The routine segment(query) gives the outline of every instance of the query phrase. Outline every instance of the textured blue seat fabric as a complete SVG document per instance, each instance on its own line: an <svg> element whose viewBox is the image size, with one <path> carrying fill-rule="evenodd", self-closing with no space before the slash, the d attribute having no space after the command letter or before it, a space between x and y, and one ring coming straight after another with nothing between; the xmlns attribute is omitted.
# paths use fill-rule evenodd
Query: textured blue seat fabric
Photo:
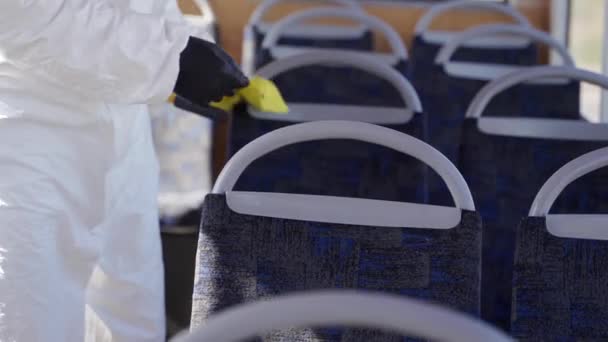
<svg viewBox="0 0 608 342"><path fill-rule="evenodd" d="M566 214L608 214L608 182L605 181L608 179L608 169L604 168L584 176L567 186L553 206L551 213Z"/></svg>
<svg viewBox="0 0 608 342"><path fill-rule="evenodd" d="M513 290L513 323L512 332L515 337L522 341L608 341L608 273L605 268L608 263L608 240L587 240L556 237L547 231L545 218L530 217L524 220L519 227L515 260ZM576 225L570 229L577 230Z"/></svg>
<svg viewBox="0 0 608 342"><path fill-rule="evenodd" d="M405 108L406 106L397 89L387 81L363 70L347 67L334 67L315 65L294 69L273 78L287 102L298 103L312 103L335 104Z"/></svg>
<svg viewBox="0 0 608 342"><path fill-rule="evenodd" d="M561 167L572 160L586 153L608 145L608 141L594 142L559 140L549 140L488 135L480 132L475 119L467 119L464 124L459 167L472 192L478 209L484 219L483 245L482 291L482 318L508 331L511 319L511 286L516 232L516 228L521 218L526 217L537 193L545 182ZM566 197L556 205L556 210L563 212L576 212L581 204L571 198Z"/></svg>
<svg viewBox="0 0 608 342"><path fill-rule="evenodd" d="M401 96L394 86L387 81L377 76L356 68L316 65L311 65L290 70L273 78L274 81L287 102L300 103L314 103L371 106L398 107L405 108L405 104ZM407 72L407 62L401 61L395 65L395 69L403 74ZM270 58L270 53L266 50L265 54Z"/></svg>
<svg viewBox="0 0 608 342"><path fill-rule="evenodd" d="M452 61L489 63L525 66L530 66L538 64L538 48L536 44L530 44L524 47L515 48L511 47L503 48L481 48L460 46L452 58ZM414 37L412 48L412 68L418 68L423 65L432 65L443 45L437 43L429 42L419 35Z"/></svg>
<svg viewBox="0 0 608 342"><path fill-rule="evenodd" d="M478 213L464 211L460 225L450 230L369 227L269 218L238 214L227 207L225 195L210 195L205 199L197 260L198 268L193 297L193 326L202 325L208 316L236 305L278 295L302 291L325 289L360 289L392 293L439 303L473 315L478 314L481 223ZM324 329L320 330L293 330L278 332L264 338L264 341L403 341L395 336L378 332L365 332L347 329Z"/></svg>
<svg viewBox="0 0 608 342"><path fill-rule="evenodd" d="M350 50L371 51L374 49L374 41L373 32L366 30L358 37L328 38L294 37L280 37L277 45L284 46L314 47L321 48L329 48ZM254 25L252 30L255 43L256 51L261 51L261 46L267 34Z"/></svg>
<svg viewBox="0 0 608 342"><path fill-rule="evenodd" d="M275 56L273 56L272 52L268 49L263 49L255 55L255 64L256 70L276 60ZM407 77L410 72L410 67L408 61L403 60L395 61L395 63L392 67L403 75ZM335 67L331 67L331 68L339 70L340 68ZM376 52L366 52L371 55ZM307 49L302 49L303 53ZM384 62L380 59L379 60L380 62ZM346 50L345 48L340 50ZM329 67L325 68L329 70ZM350 68L344 68L347 69L352 69Z"/></svg>
<svg viewBox="0 0 608 342"><path fill-rule="evenodd" d="M425 203L427 196L425 178L427 174L427 167L421 162L411 157L384 147L359 141L345 140L324 140L294 144L280 149L262 157L250 165L245 171L235 186L236 190L332 195ZM244 113L235 117L231 140L231 152L234 153L251 141L271 131L292 124L288 122L256 119ZM422 136L422 118L418 113L408 124L385 126L416 137Z"/></svg>
<svg viewBox="0 0 608 342"><path fill-rule="evenodd" d="M462 127L467 109L475 96L488 82L480 80L455 77L447 74L441 66L435 66L419 90L428 120L426 124L428 141L455 163L458 164L458 153ZM483 116L498 117L528 117L569 119L578 120L582 119L579 107L579 82L571 82L560 84L521 84L511 88L499 94L493 99L484 112ZM451 205L451 198L442 182L437 177L430 175L429 182L431 203L445 205Z"/></svg>

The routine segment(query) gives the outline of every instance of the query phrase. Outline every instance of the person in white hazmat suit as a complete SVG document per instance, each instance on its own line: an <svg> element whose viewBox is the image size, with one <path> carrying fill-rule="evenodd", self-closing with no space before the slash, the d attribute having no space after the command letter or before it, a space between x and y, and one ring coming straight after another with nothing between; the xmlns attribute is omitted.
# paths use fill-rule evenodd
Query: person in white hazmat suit
<svg viewBox="0 0 608 342"><path fill-rule="evenodd" d="M193 28L179 16L174 0L0 0L0 342L73 341L163 341L165 337L163 273L157 211L158 168L151 138L148 104L163 102L174 92L193 103L204 105L247 85L247 81L232 59L214 44L192 37Z"/></svg>

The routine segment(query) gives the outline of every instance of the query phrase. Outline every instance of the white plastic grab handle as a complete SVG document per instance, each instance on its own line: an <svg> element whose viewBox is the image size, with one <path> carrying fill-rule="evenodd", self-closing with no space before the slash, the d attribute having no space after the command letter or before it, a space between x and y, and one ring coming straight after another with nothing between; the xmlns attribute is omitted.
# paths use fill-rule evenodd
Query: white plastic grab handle
<svg viewBox="0 0 608 342"><path fill-rule="evenodd" d="M564 78L586 82L608 89L608 77L599 74L576 68L559 66L543 66L537 67L524 68L520 71L515 72L490 82L477 93L467 111L466 117L471 118L480 118L486 107L496 95L518 84L539 79L554 78Z"/></svg>
<svg viewBox="0 0 608 342"><path fill-rule="evenodd" d="M287 71L306 66L326 64L346 66L365 71L389 82L400 94L409 109L417 113L422 113L423 110L421 102L415 89L409 81L401 74L394 69L384 63L378 62L372 57L363 55L357 52L337 51L320 51L316 52L307 52L294 56L276 60L260 69L255 73L259 76L267 79L271 79Z"/></svg>
<svg viewBox="0 0 608 342"><path fill-rule="evenodd" d="M604 167L608 167L608 148L604 148L588 153L572 161L564 166L553 175L543 186L537 195L530 210L530 217L543 217L548 215L555 201L567 186L581 177L592 172Z"/></svg>
<svg viewBox="0 0 608 342"><path fill-rule="evenodd" d="M273 7L280 3L293 2L288 0L266 0L257 6L250 18L249 23L254 25L260 23L263 19L268 11ZM328 0L324 1L316 1L321 4L330 3L334 3L356 11L364 12L360 5L356 1L348 0Z"/></svg>
<svg viewBox="0 0 608 342"><path fill-rule="evenodd" d="M325 290L278 297L239 306L225 311L209 319L204 326L194 330L191 334L177 337L173 342L196 342L213 341L234 342L282 329L333 326L365 327L382 329L392 332L446 342L512 342L511 338L487 324L446 308L416 300L394 295L347 290L339 291Z"/></svg>
<svg viewBox="0 0 608 342"><path fill-rule="evenodd" d="M482 10L482 11L499 13L512 18L517 23L522 26L531 27L531 25L527 18L510 6L507 6L502 4L486 1L451 1L444 4L439 4L431 7L426 13L418 22L415 29L417 35L427 31L433 20L439 15L448 11L461 9L464 10Z"/></svg>
<svg viewBox="0 0 608 342"><path fill-rule="evenodd" d="M395 56L402 60L406 60L408 55L404 44L400 36L390 25L378 18L363 13L336 8L318 8L309 10L298 12L284 18L275 24L265 38L262 44L263 48L269 49L275 46L279 39L281 34L291 27L293 27L312 19L327 18L337 18L350 19L361 23L369 27L382 33L387 39Z"/></svg>
<svg viewBox="0 0 608 342"><path fill-rule="evenodd" d="M456 35L457 36L442 47L435 60L435 64L444 64L448 63L457 50L466 42L482 37L488 37L500 35L514 35L528 38L536 43L543 44L557 51L561 57L564 65L573 67L575 64L573 59L564 45L560 43L547 33L532 28L517 25L505 24L493 24L489 25L484 25L473 28Z"/></svg>
<svg viewBox="0 0 608 342"><path fill-rule="evenodd" d="M259 158L275 150L293 144L317 140L334 139L346 139L357 140L387 147L411 156L425 163L441 176L445 182L453 198L457 208L471 211L475 210L473 198L466 182L455 166L441 153L429 145L415 138L391 129L366 123L350 121L317 121L289 126L271 132L251 142L236 153L225 166L218 178L213 190L214 194L223 194L231 191L241 175L250 164Z"/></svg>

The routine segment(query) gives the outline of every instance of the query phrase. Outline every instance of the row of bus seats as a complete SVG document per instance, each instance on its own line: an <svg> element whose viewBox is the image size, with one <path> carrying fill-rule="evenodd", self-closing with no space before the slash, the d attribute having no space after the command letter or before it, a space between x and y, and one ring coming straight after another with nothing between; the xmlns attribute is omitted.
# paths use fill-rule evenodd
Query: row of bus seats
<svg viewBox="0 0 608 342"><path fill-rule="evenodd" d="M527 340L553 340L583 338L598 340L606 338L606 277L603 267L607 261L608 235L605 230L608 217L585 208L602 207L601 188L606 172L600 168L608 166L608 147L594 150L563 166L540 187L526 213L519 217L508 216L519 208L508 208L502 215L508 219L498 224L492 221L482 223L482 209L475 206L472 192L462 175L446 158L421 141L388 128L353 121L321 121L282 128L257 139L233 157L218 180L213 192L204 202L194 290L192 325L203 326L215 314L242 304L276 296L320 289L352 289L384 292L438 303L474 317L480 317L480 301L505 289L511 294L514 313L510 331L515 337ZM251 163L282 147L312 140L347 139L379 144L419 159L431 167L442 177L453 194L455 207L445 207L414 203L312 195L241 191L234 188ZM396 336L377 331L330 328L326 329L281 331L268 340L393 341ZM505 284L484 284L483 280L493 268L506 273L504 250L512 249L510 280ZM514 145L526 148L527 137L509 137ZM521 197L527 197L528 188L513 189ZM606 127L594 132L606 138ZM498 227L509 221L515 222L513 227ZM576 148L570 146L564 155L571 155ZM556 144L569 145L560 137ZM500 195L495 193L491 200L498 201ZM531 144L543 144L542 138Z"/></svg>
<svg viewBox="0 0 608 342"><path fill-rule="evenodd" d="M482 1L453 1L434 6L418 23L411 56L393 28L347 1L340 1L346 8L317 8L296 13L272 24L261 23L265 12L278 1L263 2L246 31L245 62L255 74L275 81L289 102L290 112L284 115L260 112L243 106L233 113L230 143L233 155L203 205L194 291L192 325L201 326L219 312L249 302L302 291L329 289L353 289L377 291L434 302L483 320L522 340L608 339L608 281L602 266L608 265L608 210L608 170L608 126L585 121L579 109L579 84L585 81L608 89L608 78L575 68L567 49L543 32L535 30L522 15L505 5ZM461 33L429 32L433 17L453 9L493 11L512 17L515 24L479 26ZM326 328L282 331L267 340L392 341L398 337L373 330ZM354 19L360 26L349 28L305 27L307 21L324 17ZM539 44L558 52L562 66L537 66ZM384 34L393 51L389 54L373 53L373 30Z"/></svg>

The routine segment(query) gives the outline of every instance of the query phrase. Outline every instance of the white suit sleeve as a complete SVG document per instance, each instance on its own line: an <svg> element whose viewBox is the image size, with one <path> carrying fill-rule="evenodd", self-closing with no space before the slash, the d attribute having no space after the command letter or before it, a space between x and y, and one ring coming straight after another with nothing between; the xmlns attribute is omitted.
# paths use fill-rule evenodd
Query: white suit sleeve
<svg viewBox="0 0 608 342"><path fill-rule="evenodd" d="M182 19L142 14L116 5L111 1L87 0L0 0L0 54L11 64L26 73L30 73L77 92L81 95L113 103L144 103L164 101L172 91L178 74L180 53L185 47L193 28Z"/></svg>

